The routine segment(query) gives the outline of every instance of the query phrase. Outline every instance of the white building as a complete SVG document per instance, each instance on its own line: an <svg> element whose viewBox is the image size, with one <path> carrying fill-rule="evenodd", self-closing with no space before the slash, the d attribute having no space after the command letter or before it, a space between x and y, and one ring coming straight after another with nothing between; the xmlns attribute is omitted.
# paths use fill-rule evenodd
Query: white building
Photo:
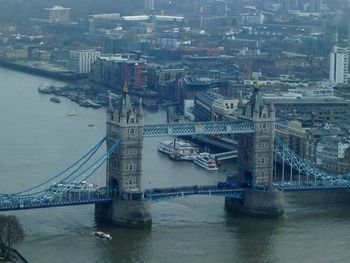
<svg viewBox="0 0 350 263"><path fill-rule="evenodd" d="M83 74L87 74L90 72L91 68L91 64L97 60L100 56L100 52L99 51L91 50L81 50L79 51L70 51L69 66L69 70L76 73Z"/></svg>
<svg viewBox="0 0 350 263"><path fill-rule="evenodd" d="M71 8L65 8L61 6L55 6L51 8L46 8L47 11L48 9L48 19L50 22L59 23L70 23L71 21Z"/></svg>
<svg viewBox="0 0 350 263"><path fill-rule="evenodd" d="M344 83L348 83L348 79L349 73L348 69L349 57L348 49L335 46L334 46L330 54L330 62L329 79L331 83L340 84Z"/></svg>
<svg viewBox="0 0 350 263"><path fill-rule="evenodd" d="M245 13L236 16L236 20L237 24L242 25L261 25L264 23L265 19L265 18L264 14L260 13L248 14L250 13Z"/></svg>

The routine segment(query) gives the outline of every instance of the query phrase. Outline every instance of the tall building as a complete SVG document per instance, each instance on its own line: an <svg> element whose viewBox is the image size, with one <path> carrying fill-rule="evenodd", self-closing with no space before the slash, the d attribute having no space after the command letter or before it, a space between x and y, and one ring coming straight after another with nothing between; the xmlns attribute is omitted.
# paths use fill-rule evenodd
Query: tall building
<svg viewBox="0 0 350 263"><path fill-rule="evenodd" d="M71 8L65 8L61 6L55 6L51 8L46 8L47 11L48 9L48 19L50 22L57 23L70 23L71 21Z"/></svg>
<svg viewBox="0 0 350 263"><path fill-rule="evenodd" d="M337 84L347 83L348 81L349 69L348 71L349 56L348 49L345 48L341 48L337 46L334 46L330 54L330 63L329 78L330 82Z"/></svg>
<svg viewBox="0 0 350 263"><path fill-rule="evenodd" d="M148 12L153 11L155 8L154 4L154 0L145 0L145 10Z"/></svg>
<svg viewBox="0 0 350 263"><path fill-rule="evenodd" d="M285 7L287 11L292 10L297 10L299 6L299 0L286 0L285 3Z"/></svg>
<svg viewBox="0 0 350 263"><path fill-rule="evenodd" d="M230 99L223 96L213 91L201 91L203 92L198 92L194 100L194 109L193 111L196 121L206 121L219 120L223 120L225 115L233 114L236 110L238 105L238 99Z"/></svg>
<svg viewBox="0 0 350 263"><path fill-rule="evenodd" d="M69 67L68 67L71 72L73 72L81 74L86 74L90 73L91 68L91 64L97 60L100 56L100 52L99 51L91 50L81 50L79 51L70 51L69 63Z"/></svg>
<svg viewBox="0 0 350 263"><path fill-rule="evenodd" d="M322 10L323 1L321 0L313 0L313 7L315 12L321 12Z"/></svg>
<svg viewBox="0 0 350 263"><path fill-rule="evenodd" d="M350 50L350 1L348 4L348 10L349 8L348 15L348 50Z"/></svg>

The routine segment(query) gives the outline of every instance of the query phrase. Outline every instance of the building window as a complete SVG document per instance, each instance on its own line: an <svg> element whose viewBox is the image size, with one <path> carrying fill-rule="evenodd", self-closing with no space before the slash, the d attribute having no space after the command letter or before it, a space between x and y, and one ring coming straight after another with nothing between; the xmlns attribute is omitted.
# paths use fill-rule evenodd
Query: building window
<svg viewBox="0 0 350 263"><path fill-rule="evenodd" d="M111 125L110 128L113 133L118 133L118 127L114 125Z"/></svg>
<svg viewBox="0 0 350 263"><path fill-rule="evenodd" d="M137 128L128 128L127 131L128 135L135 136L136 136L138 131Z"/></svg>
<svg viewBox="0 0 350 263"><path fill-rule="evenodd" d="M134 163L130 163L126 164L126 171L136 171L137 165Z"/></svg>

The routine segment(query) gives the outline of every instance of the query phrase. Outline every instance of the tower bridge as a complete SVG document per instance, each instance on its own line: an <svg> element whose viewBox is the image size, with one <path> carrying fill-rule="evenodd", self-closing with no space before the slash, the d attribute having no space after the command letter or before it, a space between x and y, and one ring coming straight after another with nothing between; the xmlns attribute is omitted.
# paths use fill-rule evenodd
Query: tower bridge
<svg viewBox="0 0 350 263"><path fill-rule="evenodd" d="M275 123L275 109L273 104L267 105L263 102L260 89L256 88L253 93L249 102L245 105L240 101L238 107L237 121L228 122L211 122L168 124L144 125L144 116L141 101L136 106L132 104L126 89L118 105L113 105L110 99L107 111L107 126L106 137L101 140L81 158L58 174L40 183L19 192L11 193L0 193L0 211L5 211L74 205L95 204L97 214L103 215L114 223L122 225L141 225L150 224L152 220L150 209L152 203L179 197L194 195L212 195L225 197L225 209L257 215L271 215L276 216L283 213L283 192L318 191L322 190L335 191L350 189L350 174L340 175L333 175L318 168L292 151L283 141L275 137L275 129L284 127ZM206 135L213 134L236 134L238 141L238 149L237 154L239 170L234 184L227 183L205 186L198 185L149 189L143 190L141 186L142 180L142 160L143 138L157 136ZM106 187L102 188L86 183L105 162L106 164ZM273 181L273 177L276 172L274 162L279 161L282 165L282 174L281 181ZM108 150L102 155L94 159L92 158L105 142ZM290 170L289 177L284 174L288 166Z"/></svg>

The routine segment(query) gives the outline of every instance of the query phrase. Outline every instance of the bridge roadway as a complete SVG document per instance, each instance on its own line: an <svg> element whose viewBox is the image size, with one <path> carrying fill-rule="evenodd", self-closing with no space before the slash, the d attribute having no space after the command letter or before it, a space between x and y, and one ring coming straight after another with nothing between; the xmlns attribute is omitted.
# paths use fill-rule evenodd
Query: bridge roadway
<svg viewBox="0 0 350 263"><path fill-rule="evenodd" d="M66 192L59 194L54 194L46 193L40 196L0 195L0 211L7 211L31 209L65 206L70 206L92 204L98 204L111 202L112 198L98 192L93 192L81 192L80 194L76 192ZM194 185L196 186L188 186L165 188L155 188L144 191L142 200L155 202L180 197L194 195L214 195L242 199L243 197L243 189L219 187L215 185L200 186Z"/></svg>
<svg viewBox="0 0 350 263"><path fill-rule="evenodd" d="M186 186L166 188L157 188L146 190L144 194L144 200L147 200L155 202L180 197L194 195L214 195L228 197L238 199L243 199L243 189L239 188L227 187L219 187L216 185L204 185L202 186L198 185L193 186Z"/></svg>
<svg viewBox="0 0 350 263"><path fill-rule="evenodd" d="M0 211L8 211L32 209L66 206L71 206L93 204L100 204L112 202L112 198L97 192L88 192L79 194L77 193L66 192L60 195L50 196L51 195L36 196L4 195L0 196ZM143 193L143 200L147 201L156 202L163 201L175 198L184 197L194 195L210 195L219 196L237 199L243 199L244 188L224 187L220 187L216 185L195 185L193 186L186 186L163 188L157 188L145 190ZM317 184L306 182L301 183L299 182L278 182L274 183L274 189L286 192L304 192L308 191L341 190L350 190L350 183L341 185L331 184L325 185L321 183Z"/></svg>
<svg viewBox="0 0 350 263"><path fill-rule="evenodd" d="M9 196L4 196L0 197L0 211L7 211L22 210L42 208L69 206L83 205L92 204L101 204L111 202L112 199L104 195L100 195L97 193L90 193L90 195L80 195L82 196L74 195L69 193L65 193L65 195L58 195L53 197L49 196L43 196L39 197L37 196L31 197Z"/></svg>

